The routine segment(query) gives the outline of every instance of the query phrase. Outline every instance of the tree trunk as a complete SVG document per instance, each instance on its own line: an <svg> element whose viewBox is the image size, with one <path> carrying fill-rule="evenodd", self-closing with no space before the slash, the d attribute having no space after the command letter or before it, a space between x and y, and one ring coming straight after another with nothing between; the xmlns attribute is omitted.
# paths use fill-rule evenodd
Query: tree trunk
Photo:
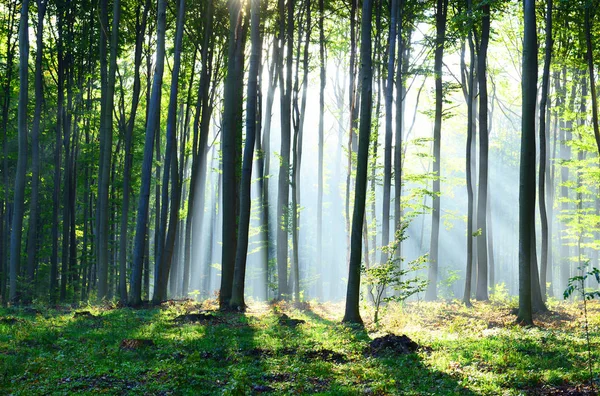
<svg viewBox="0 0 600 396"><path fill-rule="evenodd" d="M476 299L480 301L488 300L488 250L487 241L488 237L486 216L487 212L488 180L488 150L489 146L488 141L489 137L488 132L488 101L487 78L487 52L489 40L490 28L490 6L487 4L482 6L481 39L479 49L477 56L477 73L479 89L479 160L479 177L477 211L477 227L480 231L480 235L477 239L477 252L478 256L477 271L477 278Z"/></svg>
<svg viewBox="0 0 600 396"><path fill-rule="evenodd" d="M437 0L436 17L436 31L434 68L435 80L435 114L433 152L434 157L433 170L435 177L433 181L433 201L432 224L429 259L430 263L428 277L429 282L426 293L426 300L431 301L437 299L438 257L438 246L440 222L440 185L441 145L441 132L443 104L443 96L442 75L443 57L445 41L448 0Z"/></svg>
<svg viewBox="0 0 600 396"><path fill-rule="evenodd" d="M35 85L35 106L32 130L32 171L31 194L30 210L27 249L27 279L30 288L28 301L31 301L34 292L33 285L37 263L38 230L39 212L39 195L40 173L40 153L39 138L43 98L43 72L42 68L43 50L43 32L44 20L47 7L47 3L42 0L37 0L37 7L38 23L36 35Z"/></svg>
<svg viewBox="0 0 600 396"><path fill-rule="evenodd" d="M102 82L105 86L102 102L103 111L101 115L100 138L100 160L98 182L97 226L98 254L98 301L107 298L108 274L108 266L110 254L109 243L109 190L113 133L113 117L114 91L117 62L118 38L120 11L120 0L114 0L113 7L113 17L111 35L109 66L107 80ZM102 53L102 47L106 48L106 40L108 32L108 19L107 0L102 0L102 19L100 28L101 42L101 63L105 62L105 49Z"/></svg>
<svg viewBox="0 0 600 396"><path fill-rule="evenodd" d="M470 62L467 81L463 81L463 86L467 87L465 98L467 103L467 128L466 159L465 168L466 172L467 202L468 211L467 214L467 259L465 277L465 285L463 301L467 307L471 306L471 285L473 265L473 253L474 237L473 233L474 205L472 166L473 121L474 99L473 101L475 80L475 52L473 40L473 33L471 29L468 34L468 38L470 51ZM465 70L464 57L465 53L464 49L461 54L461 65ZM469 14L472 14L472 2L468 0ZM460 74L464 77L464 72Z"/></svg>
<svg viewBox="0 0 600 396"><path fill-rule="evenodd" d="M123 175L123 197L120 230L119 259L119 294L120 300L124 305L127 301L127 281L126 277L127 269L128 229L129 212L131 189L131 171L133 159L133 134L135 123L135 116L139 102L141 87L141 78L140 73L142 58L143 41L146 31L147 18L151 4L150 0L146 0L142 13L141 8L143 4L137 4L136 15L136 41L134 57L134 80L129 119L126 126L125 135L125 161Z"/></svg>
<svg viewBox="0 0 600 396"><path fill-rule="evenodd" d="M25 188L27 160L27 137L28 133L27 124L28 82L29 37L28 33L28 22L29 0L23 0L21 7L21 14L19 28L19 54L20 58L19 77L20 88L19 92L18 115L18 158L15 182L14 199L14 204L10 250L10 291L9 298L11 302L17 303L19 299L18 280L20 273L22 231L25 201Z"/></svg>
<svg viewBox="0 0 600 396"><path fill-rule="evenodd" d="M352 226L351 250L345 312L343 322L362 324L359 309L360 276L362 249L362 230L364 219L367 184L367 178L372 106L372 67L371 52L372 0L364 0L362 7L361 34L361 75L362 79L361 92L360 123L355 197Z"/></svg>
<svg viewBox="0 0 600 396"><path fill-rule="evenodd" d="M152 92L149 105L142 169L141 182L134 244L132 272L131 276L129 301L130 305L137 306L141 303L142 272L144 257L147 227L148 223L149 201L153 161L155 134L160 124L160 111L161 93L163 80L165 49L166 7L166 0L159 0L157 14L157 44L155 73L152 86Z"/></svg>
<svg viewBox="0 0 600 396"><path fill-rule="evenodd" d="M535 118L537 74L537 45L535 0L523 0L524 24L522 90L522 125L520 167L519 209L519 307L517 321L526 325L533 325L532 312L532 278L531 274L532 252L536 247L532 245L534 232L535 198L535 158L536 154L535 139Z"/></svg>
<svg viewBox="0 0 600 396"><path fill-rule="evenodd" d="M177 118L177 103L179 83L179 74L181 63L181 55L185 15L185 0L180 0L177 19L174 61L171 78L171 85L167 121L166 145L162 185L161 229L159 231L159 243L161 248L156 258L158 263L154 286L153 303L158 304L167 298L168 279L172 261L174 246L179 219L179 211L181 199L181 186L179 182L179 177L177 153L177 138L176 134ZM171 196L169 200L169 180L171 178ZM167 228L167 215L169 216L168 229ZM170 199L170 212L168 209Z"/></svg>
<svg viewBox="0 0 600 396"><path fill-rule="evenodd" d="M238 118L236 114L236 85L240 83L236 78L236 47L242 25L241 20L241 3L232 0L228 2L230 29L228 49L227 74L224 90L224 105L222 127L222 145L223 179L222 210L223 216L221 285L219 297L219 305L221 309L228 309L232 295L233 281L235 262L236 230L236 147L237 123Z"/></svg>
<svg viewBox="0 0 600 396"><path fill-rule="evenodd" d="M257 111L258 73L261 60L260 51L261 47L260 40L260 0L251 0L251 33L252 51L250 57L250 64L248 86L246 118L246 136L243 161L240 194L240 218L239 222L232 295L230 305L232 309L245 310L244 287L248 246L248 235L250 222L251 202L251 181L257 121L260 117Z"/></svg>
<svg viewBox="0 0 600 396"><path fill-rule="evenodd" d="M323 278L322 255L323 223L323 202L324 180L324 168L323 164L324 158L324 117L325 99L326 77L325 43L324 22L324 0L318 0L319 14L319 19L318 23L319 31L319 51L320 73L319 110L318 141L318 159L317 216L317 260L316 267L319 273L317 283L317 298L323 299Z"/></svg>
<svg viewBox="0 0 600 396"><path fill-rule="evenodd" d="M549 244L549 223L546 204L546 177L547 171L546 167L548 163L547 158L546 112L549 93L549 78L553 47L552 28L552 0L547 0L546 17L546 29L545 48L544 65L542 79L542 88L539 113L539 132L540 158L538 186L539 186L539 207L540 213L542 241L540 269L540 283L542 298L546 300L546 290Z"/></svg>
<svg viewBox="0 0 600 396"><path fill-rule="evenodd" d="M392 120L393 112L392 108L393 104L393 95L395 56L396 44L396 23L398 11L398 0L391 0L389 38L389 51L387 69L387 78L385 88L385 132L384 155L384 171L382 211L382 237L381 246L387 246L390 241L390 217L391 195L392 161L392 149L393 127ZM382 250L380 262L384 264L387 260L387 254ZM401 102L403 98L397 97L397 101ZM400 173L400 169L396 168L395 171ZM399 53L399 57L403 56ZM397 113L396 117L400 117ZM399 80L397 83L401 84Z"/></svg>

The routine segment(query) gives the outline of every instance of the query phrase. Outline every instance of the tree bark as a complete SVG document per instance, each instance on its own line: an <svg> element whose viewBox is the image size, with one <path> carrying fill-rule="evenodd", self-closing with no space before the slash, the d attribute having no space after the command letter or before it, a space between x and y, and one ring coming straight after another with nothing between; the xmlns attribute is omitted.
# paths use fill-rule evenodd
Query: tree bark
<svg viewBox="0 0 600 396"><path fill-rule="evenodd" d="M531 274L532 256L532 240L535 210L535 158L536 154L535 141L535 118L537 74L537 45L535 0L523 0L524 25L523 56L522 89L522 126L520 164L519 211L519 307L517 321L526 325L533 325L532 310L532 278Z"/></svg>
<svg viewBox="0 0 600 396"><path fill-rule="evenodd" d="M43 98L43 72L42 68L43 52L43 32L44 20L47 7L47 2L44 0L37 0L37 9L38 23L36 35L35 85L35 107L32 128L32 173L30 210L27 249L27 280L31 289L28 298L30 302L34 292L33 285L37 263L38 232L39 210L40 159L40 151L39 138Z"/></svg>
<svg viewBox="0 0 600 396"><path fill-rule="evenodd" d="M107 80L103 82L105 86L105 94L102 99L102 106L104 110L101 115L100 138L100 160L98 182L97 224L98 256L98 301L107 298L108 286L108 266L110 254L109 243L109 189L113 134L113 117L114 91L117 62L118 38L120 11L120 0L114 0L113 7L113 16L110 47L109 66ZM108 34L108 21L107 0L102 0L102 21L100 25L101 47L106 47L106 38ZM106 61L101 50L101 63Z"/></svg>
<svg viewBox="0 0 600 396"><path fill-rule="evenodd" d="M227 74L224 90L224 104L222 134L222 156L223 168L222 181L223 185L222 204L223 221L222 236L222 252L221 285L219 297L219 305L221 309L228 309L232 295L233 281L235 262L236 230L236 146L237 122L238 118L236 114L237 107L235 97L236 84L240 83L236 78L236 48L241 26L241 3L233 0L228 1L230 29L228 49Z"/></svg>
<svg viewBox="0 0 600 396"><path fill-rule="evenodd" d="M382 237L381 246L387 246L390 241L390 217L391 195L392 163L392 149L393 127L392 121L393 111L393 97L396 45L396 34L398 7L398 0L391 0L389 36L389 49L387 69L387 77L385 87L385 132L384 155L384 171L382 211ZM380 262L384 264L387 260L387 254L382 249ZM401 102L403 98L397 97L397 101ZM394 171L401 172L398 168ZM400 84L400 80L396 83ZM396 117L400 116L397 113Z"/></svg>
<svg viewBox="0 0 600 396"><path fill-rule="evenodd" d="M250 58L250 67L249 71L246 118L246 136L242 168L242 173L240 193L240 217L238 229L238 241L237 241L232 296L230 303L232 309L245 310L244 289L248 245L251 205L251 186L252 168L256 135L257 121L260 117L257 110L258 74L261 56L260 51L261 47L260 40L260 0L251 0L251 38L252 48Z"/></svg>
<svg viewBox="0 0 600 396"><path fill-rule="evenodd" d="M20 86L19 91L18 114L18 155L14 195L14 205L12 223L12 228L10 250L10 289L9 298L12 303L17 303L19 299L18 280L20 273L22 231L25 201L25 188L27 160L27 137L28 133L27 124L28 82L29 71L28 67L29 51L28 13L29 9L29 0L23 0L21 7L21 14L19 26L19 55L20 59L19 76L19 80Z"/></svg>
<svg viewBox="0 0 600 396"><path fill-rule="evenodd" d="M142 270L143 266L148 221L149 201L153 161L155 135L160 123L160 107L164 68L166 15L166 0L159 0L157 12L157 42L155 75L153 81L148 113L142 168L141 183L136 224L136 231L134 243L132 275L131 273L129 305L137 306L141 304Z"/></svg>
<svg viewBox="0 0 600 396"><path fill-rule="evenodd" d="M173 252L179 220L179 213L181 198L181 186L179 182L176 129L177 125L177 102L179 87L179 75L181 64L181 57L183 34L185 19L185 0L180 0L179 5L177 20L174 60L171 78L171 83L167 122L166 144L162 186L161 228L159 232L159 243L161 248L156 258L158 264L155 276L153 303L158 304L167 298L168 279L172 262ZM169 199L169 178L171 182L171 195ZM167 215L169 221L167 226ZM171 205L169 210L169 201Z"/></svg>
<svg viewBox="0 0 600 396"><path fill-rule="evenodd" d="M364 219L367 184L367 178L372 106L372 65L371 54L372 0L364 0L362 7L361 34L361 75L362 79L361 92L360 124L355 198L352 225L351 250L345 312L343 322L362 324L359 308L360 277L362 249L362 231Z"/></svg>
<svg viewBox="0 0 600 396"><path fill-rule="evenodd" d="M542 79L542 88L539 113L539 132L540 158L538 186L539 186L539 207L541 224L542 244L541 248L540 277L540 283L542 298L546 300L546 289L549 247L549 224L546 202L547 195L546 190L547 171L546 167L548 163L547 158L546 112L549 93L549 87L550 67L552 56L553 47L552 26L552 0L547 0L546 17L546 27L544 65Z"/></svg>
<svg viewBox="0 0 600 396"><path fill-rule="evenodd" d="M487 77L487 53L489 41L490 29L490 8L489 4L484 4L481 9L482 14L481 29L481 37L479 49L477 56L477 75L479 84L479 150L479 177L477 211L477 227L481 231L477 241L477 252L478 256L477 267L477 280L476 299L480 301L488 300L488 250L487 241L488 237L486 215L487 215L488 179L488 151L489 147L488 138L488 100Z"/></svg>
<svg viewBox="0 0 600 396"><path fill-rule="evenodd" d="M448 4L448 0L437 0L436 17L436 30L434 67L435 81L435 112L433 152L434 157L433 170L435 177L433 182L432 228L431 233L428 280L429 280L425 298L429 301L437 300L438 257L438 248L440 221L440 180L441 150L441 132L443 109L443 97L442 74L443 59L446 31L446 24Z"/></svg>

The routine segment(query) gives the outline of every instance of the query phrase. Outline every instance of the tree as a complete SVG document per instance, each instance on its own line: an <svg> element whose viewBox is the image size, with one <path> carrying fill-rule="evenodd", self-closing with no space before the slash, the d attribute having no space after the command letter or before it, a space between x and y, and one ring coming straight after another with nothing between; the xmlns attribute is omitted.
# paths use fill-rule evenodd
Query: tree
<svg viewBox="0 0 600 396"><path fill-rule="evenodd" d="M281 94L280 106L281 112L281 136L280 163L278 180L277 235L277 258L278 280L278 299L287 298L289 293L287 274L288 260L288 255L289 207L290 148L291 144L291 104L292 82L293 43L294 29L294 12L295 0L287 0L287 24L284 19L285 15L283 0L279 0L279 8L281 47L279 62L279 74ZM283 53L284 41L287 47L285 72L285 86L284 81Z"/></svg>
<svg viewBox="0 0 600 396"><path fill-rule="evenodd" d="M433 153L434 157L433 170L435 177L433 181L433 204L431 237L430 248L430 260L428 280L429 281L426 293L426 299L430 301L437 299L437 288L439 244L440 210L440 179L441 149L441 131L443 111L443 96L442 73L443 60L445 39L446 35L446 25L448 5L448 0L437 0L436 11L436 28L435 51L434 67L435 81L435 111Z"/></svg>
<svg viewBox="0 0 600 396"><path fill-rule="evenodd" d="M398 0L392 0L391 4L390 13L389 42L389 50L387 70L387 78L385 88L385 133L384 156L384 172L383 195L382 224L382 240L381 245L386 246L390 243L389 239L391 191L392 163L392 146L393 130L392 117L393 113L392 109L393 103L393 90L396 42L396 34L398 7ZM383 263L387 262L387 256L386 252L382 250L380 262ZM396 101L402 101L399 96ZM395 170L400 173L400 168Z"/></svg>
<svg viewBox="0 0 600 396"><path fill-rule="evenodd" d="M320 73L319 110L318 143L318 190L317 195L318 199L317 206L317 268L322 271L322 267L323 209L323 167L324 151L323 147L324 143L324 115L325 105L326 69L325 49L324 14L324 0L318 0L319 14L319 19L318 23L319 31L319 51ZM323 289L323 283L322 274L320 273L318 283L318 290L322 295Z"/></svg>
<svg viewBox="0 0 600 396"><path fill-rule="evenodd" d="M549 248L549 224L546 203L547 193L546 195L547 163L547 144L548 140L546 134L546 111L548 107L550 68L552 57L553 46L552 27L552 14L553 0L547 0L546 15L545 47L540 104L539 115L539 130L540 158L538 186L539 186L539 207L541 224L542 244L541 248L540 277L540 284L542 297L546 299L546 289L548 260Z"/></svg>
<svg viewBox="0 0 600 396"><path fill-rule="evenodd" d="M532 281L531 269L532 263L533 221L535 206L535 158L536 154L535 141L535 121L537 73L537 45L535 0L523 0L523 7L524 22L522 92L522 126L520 164L519 211L519 306L517 322L527 325L533 325L532 312Z"/></svg>
<svg viewBox="0 0 600 396"><path fill-rule="evenodd" d="M461 73L463 81L463 86L466 90L465 98L467 103L467 134L465 162L467 195L467 242L465 282L463 301L467 307L471 306L471 285L473 265L473 242L475 237L473 234L474 229L473 222L474 212L473 169L472 163L474 126L473 120L474 106L475 74L475 50L473 40L473 30L469 27L468 38L470 53L470 62L468 76L465 78L465 73ZM466 69L464 58L464 48L461 54L461 68ZM468 7L468 15L472 16L472 1L467 1Z"/></svg>
<svg viewBox="0 0 600 396"><path fill-rule="evenodd" d="M161 228L158 235L159 250L156 259L155 278L153 300L155 304L162 302L167 296L168 279L172 261L176 232L179 221L179 213L181 194L181 187L178 170L176 126L177 118L177 103L179 83L179 75L181 64L181 51L185 18L185 0L180 0L177 19L177 28L175 44L175 52L171 80L171 85L167 121L167 141L165 153L162 189ZM167 210L169 205L169 180L171 185L171 203L170 210ZM167 215L168 217L168 229L167 226Z"/></svg>
<svg viewBox="0 0 600 396"><path fill-rule="evenodd" d="M103 91L100 132L100 160L98 180L97 230L98 270L98 301L107 298L108 288L109 232L109 190L113 135L113 115L114 93L116 75L119 25L120 13L120 0L114 0L108 72L106 79L102 79L101 83L104 87ZM102 7L100 31L100 47L101 65L105 65L106 38L108 34L108 19L107 0L101 0ZM101 66L102 71L107 67Z"/></svg>
<svg viewBox="0 0 600 396"><path fill-rule="evenodd" d="M362 6L360 54L362 83L361 88L361 96L359 142L357 164L356 187L352 222L352 230L350 254L349 272L345 312L342 322L362 324L359 307L360 276L362 252L362 232L364 219L367 183L368 160L371 124L372 102L372 65L371 54L372 0L364 0Z"/></svg>
<svg viewBox="0 0 600 396"><path fill-rule="evenodd" d="M28 133L27 120L28 87L29 33L28 22L29 0L23 0L21 8L21 14L19 26L19 59L20 57L19 76L18 129L18 158L15 182L13 218L12 221L12 231L10 245L10 292L9 299L15 304L19 299L18 282L20 271L22 228L23 224L25 200L24 201L27 160L27 137Z"/></svg>
<svg viewBox="0 0 600 396"><path fill-rule="evenodd" d="M477 263L477 279L476 300L488 300L488 237L486 215L487 215L488 195L488 152L489 148L488 139L488 101L487 78L487 53L489 41L490 29L490 4L484 3L481 8L482 15L481 28L481 35L479 49L477 56L477 73L479 89L479 129L480 149L479 156L480 160L479 165L479 178L477 210L477 228L481 230L481 234L477 239L477 252L478 256Z"/></svg>
<svg viewBox="0 0 600 396"><path fill-rule="evenodd" d="M233 281L235 264L237 227L236 211L236 168L237 164L236 157L236 145L237 123L235 91L240 84L236 77L236 47L241 37L240 33L242 25L241 1L230 0L228 3L230 28L228 49L227 68L227 75L225 84L222 137L222 158L223 165L222 184L223 188L222 201L223 218L222 241L221 285L219 297L219 305L221 309L229 309L232 294Z"/></svg>
<svg viewBox="0 0 600 396"><path fill-rule="evenodd" d="M148 119L146 130L141 178L141 187L140 191L136 224L136 231L134 243L133 260L130 288L129 304L135 306L141 305L142 271L143 267L148 219L149 206L155 135L160 123L160 111L161 93L163 80L165 49L166 9L166 0L159 0L157 12L157 30L156 63L148 112Z"/></svg>
<svg viewBox="0 0 600 396"><path fill-rule="evenodd" d="M252 167L256 134L257 120L260 116L257 111L258 73L261 60L260 25L260 0L251 0L251 31L252 51L250 57L246 118L246 138L245 142L240 193L240 219L238 229L238 238L237 242L232 295L230 303L232 309L245 310L244 291L244 286L248 245L251 203L251 185Z"/></svg>

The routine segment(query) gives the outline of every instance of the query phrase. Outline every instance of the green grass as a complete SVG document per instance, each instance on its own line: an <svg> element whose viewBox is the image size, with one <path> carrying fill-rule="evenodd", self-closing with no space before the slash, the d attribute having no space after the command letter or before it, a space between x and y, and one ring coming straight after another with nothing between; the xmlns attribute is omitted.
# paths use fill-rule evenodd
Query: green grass
<svg viewBox="0 0 600 396"><path fill-rule="evenodd" d="M387 308L379 328L368 322L365 329L355 329L339 324L342 306L311 304L311 310L301 311L285 305L271 306L254 303L246 314L218 313L215 320L199 323L177 323L172 320L180 314L198 311L201 307L190 302L143 310L87 308L95 317L75 316L76 310L42 310L37 313L18 308L0 309L0 394L28 395L43 394L191 394L224 394L237 395L266 393L275 394L385 395L456 394L526 394L534 390L563 386L575 387L587 382L586 350L578 306L574 304L552 304L553 313L541 317L536 328L528 329L515 325L510 305L505 303L477 303L473 309L467 309L456 303L412 303L404 307L394 305ZM369 356L365 351L371 339L388 332L408 335L422 347L416 354ZM600 361L599 345L600 305L592 304L591 324L594 359ZM280 324L278 315L284 312L292 318L307 321L295 327ZM122 340L152 340L151 345L130 345Z"/></svg>

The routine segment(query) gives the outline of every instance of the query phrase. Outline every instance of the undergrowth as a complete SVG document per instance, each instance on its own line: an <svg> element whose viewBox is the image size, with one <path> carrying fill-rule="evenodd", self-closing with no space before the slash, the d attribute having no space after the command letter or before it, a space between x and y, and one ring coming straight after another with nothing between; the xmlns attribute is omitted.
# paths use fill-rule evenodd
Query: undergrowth
<svg viewBox="0 0 600 396"><path fill-rule="evenodd" d="M575 304L550 301L551 312L536 319L537 327L528 329L516 325L511 303L475 303L472 310L457 302L390 304L378 327L368 321L363 331L340 325L342 305L312 303L299 310L287 304L270 305L253 303L246 314L212 312L210 306L187 302L165 304L158 308L137 310L93 307L46 309L16 308L0 309L0 394L28 395L45 394L93 394L172 395L310 394L348 395L427 394L551 394L553 390L564 388L586 390L586 350L580 311ZM421 346L417 353L405 355L371 355L366 352L371 339L387 333L406 334ZM600 340L600 304L591 301L588 308L593 361L600 361L597 345ZM182 315L203 312L197 321L189 321ZM598 376L597 362L593 372ZM281 320L284 314L291 319Z"/></svg>

